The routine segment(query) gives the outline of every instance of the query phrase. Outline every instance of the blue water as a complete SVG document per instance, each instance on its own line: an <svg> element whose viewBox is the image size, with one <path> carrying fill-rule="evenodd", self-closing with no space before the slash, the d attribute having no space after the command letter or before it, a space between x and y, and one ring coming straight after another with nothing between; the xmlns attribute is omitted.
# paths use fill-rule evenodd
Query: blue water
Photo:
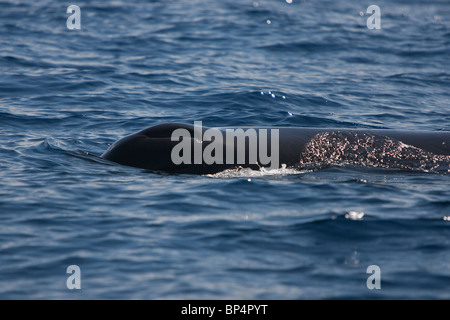
<svg viewBox="0 0 450 320"><path fill-rule="evenodd" d="M450 174L350 166L329 167L313 171L282 170L269 172L247 171L206 176L155 174L97 159L116 139L159 123L203 121L203 126L284 126L338 128L384 128L408 130L450 130L450 5L449 1L329 1L235 0L72 1L81 8L81 30L67 30L66 23L68 2L44 0L0 1L0 242L0 299L329 299L450 299L450 217ZM368 30L366 8L373 3L381 8L381 30ZM68 265L80 266L82 290L69 290L66 285ZM366 285L368 265L380 266L381 289L369 290ZM364 213L353 220L350 211Z"/></svg>

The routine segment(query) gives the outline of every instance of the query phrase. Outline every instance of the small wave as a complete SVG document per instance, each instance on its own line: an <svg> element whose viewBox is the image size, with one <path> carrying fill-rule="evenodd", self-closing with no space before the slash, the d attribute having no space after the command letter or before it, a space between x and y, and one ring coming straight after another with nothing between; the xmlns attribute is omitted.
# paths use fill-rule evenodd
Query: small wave
<svg viewBox="0 0 450 320"><path fill-rule="evenodd" d="M278 52L304 52L308 53L325 52L329 52L330 48L330 43L304 42L291 42L289 43L280 43L265 45L258 48L269 51ZM333 46L333 50L336 51L340 50L344 50L345 48L336 43Z"/></svg>
<svg viewBox="0 0 450 320"><path fill-rule="evenodd" d="M91 152L81 149L74 147L79 145L81 143L78 140L66 141L49 137L48 137L36 147L42 151L49 152L57 154L62 154L88 161L107 165L111 165L110 162L96 155Z"/></svg>

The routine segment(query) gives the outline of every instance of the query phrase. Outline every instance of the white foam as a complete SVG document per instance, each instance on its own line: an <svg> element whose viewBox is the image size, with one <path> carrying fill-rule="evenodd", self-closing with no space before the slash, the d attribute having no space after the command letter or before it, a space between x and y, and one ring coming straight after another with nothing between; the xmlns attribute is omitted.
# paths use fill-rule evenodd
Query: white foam
<svg viewBox="0 0 450 320"><path fill-rule="evenodd" d="M345 215L346 220L347 219L354 220L362 220L365 214L366 213L362 212L351 211Z"/></svg>
<svg viewBox="0 0 450 320"><path fill-rule="evenodd" d="M292 175L297 174L295 175L302 174L309 171L291 168L287 168L286 164L282 164L282 167L277 169L269 169L262 167L258 170L253 170L250 168L244 168L228 169L215 174L208 174L204 176L216 178L239 178L244 177L249 178L254 177L275 176ZM252 179L248 179L249 183Z"/></svg>

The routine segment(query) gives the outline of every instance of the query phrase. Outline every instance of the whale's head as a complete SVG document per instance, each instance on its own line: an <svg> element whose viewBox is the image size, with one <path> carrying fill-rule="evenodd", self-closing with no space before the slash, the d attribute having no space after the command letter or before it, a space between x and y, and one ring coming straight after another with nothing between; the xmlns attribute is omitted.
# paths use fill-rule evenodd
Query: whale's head
<svg viewBox="0 0 450 320"><path fill-rule="evenodd" d="M119 164L155 171L165 172L188 173L214 173L223 170L223 166L199 164L198 165L178 164L172 158L174 149L180 141L172 138L173 133L178 129L187 130L191 146L194 145L193 133L194 127L186 124L175 124L166 124L152 127L123 138L117 141L113 144L100 156L105 159Z"/></svg>

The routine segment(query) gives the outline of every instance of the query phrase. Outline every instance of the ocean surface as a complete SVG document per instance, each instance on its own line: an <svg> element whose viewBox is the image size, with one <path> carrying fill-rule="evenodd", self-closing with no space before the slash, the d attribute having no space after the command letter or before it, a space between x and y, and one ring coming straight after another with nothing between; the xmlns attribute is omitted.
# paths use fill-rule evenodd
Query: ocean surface
<svg viewBox="0 0 450 320"><path fill-rule="evenodd" d="M450 299L450 171L408 170L345 165L323 167L315 170L240 170L204 176L158 174L113 163L97 158L117 139L159 123L202 121L204 126L269 126L450 131L450 2L446 0L376 1L224 0L98 1L0 0L0 299ZM66 23L70 3L81 8L81 30L68 30ZM81 290L68 290L68 266L75 265L81 269ZM380 6L381 29L368 29L369 5ZM378 265L380 289L368 289L368 268Z"/></svg>

